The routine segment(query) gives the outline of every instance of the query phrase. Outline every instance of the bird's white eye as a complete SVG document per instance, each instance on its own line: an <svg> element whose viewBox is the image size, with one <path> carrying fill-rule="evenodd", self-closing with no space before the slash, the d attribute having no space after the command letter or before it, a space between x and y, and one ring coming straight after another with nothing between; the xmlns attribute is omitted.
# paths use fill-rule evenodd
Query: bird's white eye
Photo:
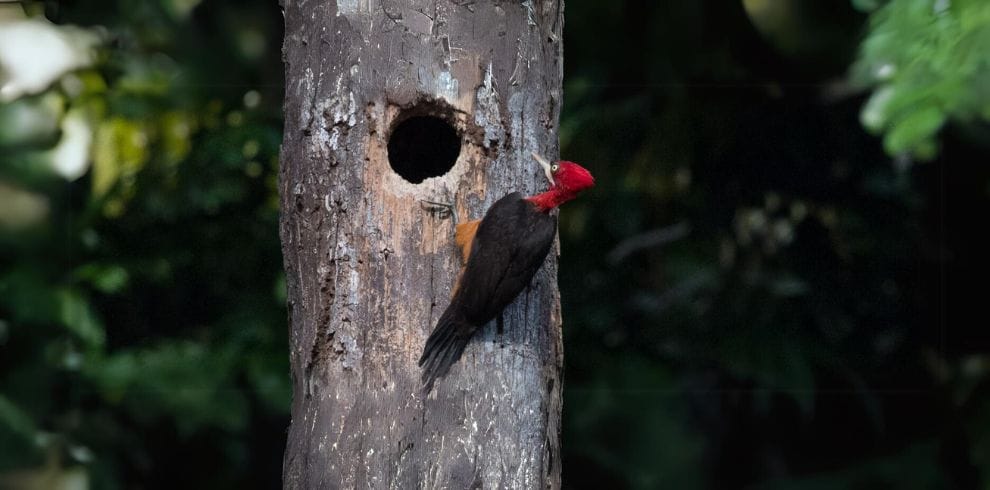
<svg viewBox="0 0 990 490"><path fill-rule="evenodd" d="M559 165L555 163L551 165L551 171L552 173L556 173L558 171L559 167Z"/></svg>

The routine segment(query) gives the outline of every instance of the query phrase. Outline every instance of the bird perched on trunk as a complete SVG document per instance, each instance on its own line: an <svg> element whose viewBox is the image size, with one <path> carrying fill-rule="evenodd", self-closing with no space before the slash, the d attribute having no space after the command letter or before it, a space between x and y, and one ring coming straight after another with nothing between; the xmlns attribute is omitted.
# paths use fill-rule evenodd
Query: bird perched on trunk
<svg viewBox="0 0 990 490"><path fill-rule="evenodd" d="M479 329L498 315L527 287L547 256L556 234L556 219L549 211L576 197L579 192L594 185L594 179L586 169L572 162L562 161L551 164L534 152L533 156L542 166L551 185L546 192L527 197L513 191L493 204L482 219L456 225L455 242L460 248L465 266L455 286L452 299L426 342L419 364L423 368L422 381L428 394L436 380L445 375L462 354L469 341Z"/></svg>

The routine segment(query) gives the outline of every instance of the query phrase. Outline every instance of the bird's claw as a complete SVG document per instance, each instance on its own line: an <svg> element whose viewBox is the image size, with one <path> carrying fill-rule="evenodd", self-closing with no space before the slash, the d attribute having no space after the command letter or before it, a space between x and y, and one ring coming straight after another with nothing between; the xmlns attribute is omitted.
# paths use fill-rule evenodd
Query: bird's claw
<svg viewBox="0 0 990 490"><path fill-rule="evenodd" d="M457 225L457 218L454 206L453 204L443 203L422 199L420 199L420 204L421 208L432 214L437 216L441 219L451 218L454 224Z"/></svg>

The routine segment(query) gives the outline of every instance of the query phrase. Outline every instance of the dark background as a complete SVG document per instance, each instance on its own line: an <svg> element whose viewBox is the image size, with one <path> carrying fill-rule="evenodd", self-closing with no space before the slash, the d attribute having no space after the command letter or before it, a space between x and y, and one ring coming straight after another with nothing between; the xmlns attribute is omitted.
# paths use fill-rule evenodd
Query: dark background
<svg viewBox="0 0 990 490"><path fill-rule="evenodd" d="M976 489L990 486L990 363L984 281L990 243L982 232L990 198L990 4L973 0L599 1L570 0L565 7L565 101L561 123L562 157L585 165L597 178L596 188L561 210L561 283L565 338L564 479L567 488ZM0 104L0 205L12 210L0 215L0 487L47 488L84 478L92 488L278 488L290 398L284 284L278 240L276 185L282 94L281 13L274 1L78 1L23 3L18 11L63 25L94 27L102 40L95 63L66 75L46 91ZM58 127L72 113L83 115L94 135L84 176L68 180L51 171L52 150L68 133ZM20 110L38 116L38 127L13 122Z"/></svg>

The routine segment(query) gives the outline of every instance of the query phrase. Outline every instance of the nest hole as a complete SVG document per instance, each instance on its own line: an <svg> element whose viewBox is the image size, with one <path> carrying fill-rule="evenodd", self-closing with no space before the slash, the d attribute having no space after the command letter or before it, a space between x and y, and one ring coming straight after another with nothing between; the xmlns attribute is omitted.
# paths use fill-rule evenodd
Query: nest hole
<svg viewBox="0 0 990 490"><path fill-rule="evenodd" d="M461 151L461 139L456 129L445 119L431 115L416 115L402 120L391 130L387 147L388 158L391 168L409 183L418 184L426 179L444 175L453 167Z"/></svg>

